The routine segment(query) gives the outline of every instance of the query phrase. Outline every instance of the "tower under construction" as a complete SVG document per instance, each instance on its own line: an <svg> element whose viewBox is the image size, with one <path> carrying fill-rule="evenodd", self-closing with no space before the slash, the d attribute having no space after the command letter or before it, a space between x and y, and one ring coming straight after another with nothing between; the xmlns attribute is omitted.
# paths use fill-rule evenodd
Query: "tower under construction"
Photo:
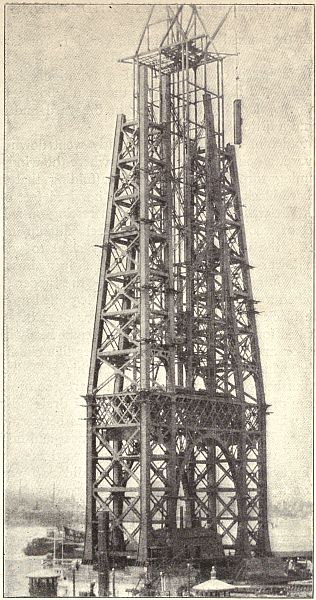
<svg viewBox="0 0 316 600"><path fill-rule="evenodd" d="M236 159L235 146L225 142L223 72L226 54L217 52L214 41L226 17L209 36L196 6L153 6L134 56L122 60L131 64L134 72L133 109L130 119L121 114L116 121L87 396L87 492L85 562L94 562L97 553L97 510L108 509L110 522L108 553L113 560L155 561L163 557L204 560L229 554L242 557L270 554L267 518L266 409L253 298ZM240 104L235 103L235 142L240 143Z"/></svg>

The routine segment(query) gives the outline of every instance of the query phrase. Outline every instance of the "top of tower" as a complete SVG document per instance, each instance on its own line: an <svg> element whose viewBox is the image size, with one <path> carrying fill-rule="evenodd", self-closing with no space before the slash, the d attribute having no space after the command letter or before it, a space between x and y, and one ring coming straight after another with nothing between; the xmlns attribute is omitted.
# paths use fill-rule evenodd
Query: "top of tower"
<svg viewBox="0 0 316 600"><path fill-rule="evenodd" d="M185 51L190 67L197 66L203 62L210 62L228 54L217 52L214 42L233 6L230 6L210 36L196 5L170 5L153 5L150 9L146 23L141 35L135 54L120 61L130 63L137 62L153 68L158 68L165 72L171 72L181 69L184 62L184 53Z"/></svg>

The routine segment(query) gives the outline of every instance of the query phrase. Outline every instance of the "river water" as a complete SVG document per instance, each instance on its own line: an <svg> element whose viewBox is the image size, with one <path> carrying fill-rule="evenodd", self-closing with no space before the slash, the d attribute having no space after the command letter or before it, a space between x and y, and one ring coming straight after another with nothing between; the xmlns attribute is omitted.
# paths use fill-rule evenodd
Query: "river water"
<svg viewBox="0 0 316 600"><path fill-rule="evenodd" d="M27 574L40 569L43 557L32 557L24 555L23 549L28 541L35 537L45 536L46 531L44 528L31 526L15 526L6 528L5 539L5 572L4 576L5 588L5 597L28 597L28 583ZM273 551L294 551L298 552L312 549L312 523L311 518L296 519L277 518L269 525L270 533L270 538Z"/></svg>
<svg viewBox="0 0 316 600"><path fill-rule="evenodd" d="M46 533L46 528L32 526L16 526L8 527L5 532L5 561L4 588L6 597L15 597L28 596L28 582L27 575L32 572L41 569L41 562L44 557L39 557L25 556L23 549L30 540L35 537L43 537Z"/></svg>

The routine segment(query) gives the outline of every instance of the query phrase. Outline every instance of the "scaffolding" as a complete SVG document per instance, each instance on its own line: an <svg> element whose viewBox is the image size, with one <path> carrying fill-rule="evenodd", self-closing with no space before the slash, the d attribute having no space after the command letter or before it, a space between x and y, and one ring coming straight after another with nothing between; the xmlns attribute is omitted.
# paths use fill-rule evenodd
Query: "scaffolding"
<svg viewBox="0 0 316 600"><path fill-rule="evenodd" d="M196 6L166 6L152 7L135 55L122 60L132 64L134 79L132 120L119 114L116 124L87 395L87 513L84 561L95 561L97 545L97 510L106 508L110 514L110 555L113 561L130 560L141 562L175 557L203 559L230 554L243 557L270 554L267 520L266 410L258 340L236 160L235 147L225 143L223 72L225 54L216 52L214 40L226 20L226 13L212 36L208 34ZM158 25L159 36L151 34Z"/></svg>

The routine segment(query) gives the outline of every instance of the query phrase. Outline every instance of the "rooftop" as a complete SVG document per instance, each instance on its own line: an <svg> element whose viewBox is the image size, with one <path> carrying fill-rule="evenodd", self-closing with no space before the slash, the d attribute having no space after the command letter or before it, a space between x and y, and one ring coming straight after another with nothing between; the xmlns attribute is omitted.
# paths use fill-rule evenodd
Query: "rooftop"
<svg viewBox="0 0 316 600"><path fill-rule="evenodd" d="M198 591L207 591L211 592L216 591L223 591L235 589L236 586L231 585L226 582L219 580L216 578L212 578L208 580L199 584L195 585L192 589Z"/></svg>
<svg viewBox="0 0 316 600"><path fill-rule="evenodd" d="M39 571L38 571L28 574L27 577L33 579L41 579L56 578L61 577L59 573L52 569L47 569Z"/></svg>

